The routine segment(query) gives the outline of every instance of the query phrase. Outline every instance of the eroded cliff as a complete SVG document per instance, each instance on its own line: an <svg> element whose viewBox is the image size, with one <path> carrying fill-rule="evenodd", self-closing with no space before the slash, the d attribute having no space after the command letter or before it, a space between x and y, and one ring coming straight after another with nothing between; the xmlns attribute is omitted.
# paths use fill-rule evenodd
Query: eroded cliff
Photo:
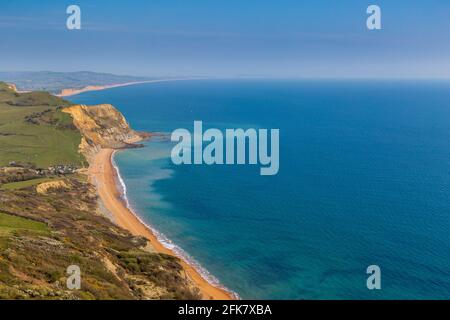
<svg viewBox="0 0 450 320"><path fill-rule="evenodd" d="M68 113L73 117L74 124L82 134L82 140L80 146L80 151L89 159L102 148L120 149L121 148L132 147L134 143L141 140L147 136L145 133L141 133L131 129L128 123L122 114L110 104L102 104L100 105L87 106L85 105L74 105L63 109L63 112Z"/></svg>

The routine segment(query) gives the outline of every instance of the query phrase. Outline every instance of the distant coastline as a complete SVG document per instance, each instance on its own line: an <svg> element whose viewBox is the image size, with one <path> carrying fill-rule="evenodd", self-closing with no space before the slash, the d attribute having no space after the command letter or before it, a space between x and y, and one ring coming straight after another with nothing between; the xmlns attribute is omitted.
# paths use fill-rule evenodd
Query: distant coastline
<svg viewBox="0 0 450 320"><path fill-rule="evenodd" d="M69 88L67 89L63 89L60 94L56 94L56 96L61 97L67 97L90 91L98 91L117 87L121 87L126 86L150 82L152 81L140 81L136 82L131 82L118 84L106 85L90 85L80 89L74 89Z"/></svg>
<svg viewBox="0 0 450 320"><path fill-rule="evenodd" d="M80 89L76 89L70 88L64 89L58 94L55 96L62 97L68 97L91 91L98 91L103 90L120 87L135 85L139 84L152 83L166 82L173 81L194 80L200 78L175 78L171 79L161 79L141 81L130 82L122 83L107 85L90 85Z"/></svg>

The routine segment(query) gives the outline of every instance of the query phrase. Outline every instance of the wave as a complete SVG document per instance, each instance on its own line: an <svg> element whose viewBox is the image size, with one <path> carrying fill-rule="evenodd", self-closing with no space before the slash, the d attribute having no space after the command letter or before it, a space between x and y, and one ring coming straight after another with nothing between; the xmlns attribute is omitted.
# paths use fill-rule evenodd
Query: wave
<svg viewBox="0 0 450 320"><path fill-rule="evenodd" d="M239 295L235 292L227 288L221 284L219 280L206 269L184 250L177 245L161 232L155 228L151 225L147 223L138 215L136 210L131 206L129 199L127 195L127 188L125 183L122 177L118 166L114 158L117 151L116 149L112 155L111 159L112 165L115 170L118 183L121 198L124 202L127 208L135 215L137 219L153 233L161 244L168 249L174 252L176 256L182 259L196 270L206 281L214 286L226 291L232 295L235 299L240 299Z"/></svg>

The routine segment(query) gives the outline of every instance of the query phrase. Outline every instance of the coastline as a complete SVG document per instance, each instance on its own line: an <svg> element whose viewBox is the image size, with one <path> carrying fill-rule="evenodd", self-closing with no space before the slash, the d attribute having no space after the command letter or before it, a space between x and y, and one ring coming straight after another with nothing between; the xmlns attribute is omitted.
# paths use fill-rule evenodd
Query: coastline
<svg viewBox="0 0 450 320"><path fill-rule="evenodd" d="M90 85L80 89L73 89L69 88L65 89L62 89L60 93L55 95L59 97L68 97L91 91L99 91L114 88L134 85L138 84L151 83L157 83L161 82L176 81L189 80L200 79L198 78L176 78L174 79L160 79L141 81L123 83L107 85Z"/></svg>
<svg viewBox="0 0 450 320"><path fill-rule="evenodd" d="M225 290L210 283L202 276L198 270L177 254L172 250L164 246L150 229L139 219L137 215L128 208L121 197L121 193L118 189L118 173L113 163L113 155L116 150L112 149L101 149L93 158L88 170L89 177L95 182L99 196L105 206L111 213L115 223L123 228L128 230L134 235L143 236L149 240L156 252L167 254L180 258L180 262L186 274L195 284L200 289L203 299L226 300L237 299L232 293Z"/></svg>

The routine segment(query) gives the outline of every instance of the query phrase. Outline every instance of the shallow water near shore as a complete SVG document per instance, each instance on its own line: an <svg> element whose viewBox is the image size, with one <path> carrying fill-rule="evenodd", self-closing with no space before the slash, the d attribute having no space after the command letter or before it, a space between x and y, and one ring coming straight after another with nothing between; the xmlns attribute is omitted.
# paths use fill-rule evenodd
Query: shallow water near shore
<svg viewBox="0 0 450 320"><path fill-rule="evenodd" d="M173 165L170 160L171 143L164 141L148 141L145 148L117 152L115 159L126 186L130 204L143 220L157 229L209 272L210 279L218 281L244 298L271 299L415 299L450 298L450 82L375 81L367 82L343 81L199 80L135 85L96 92L88 92L68 99L74 102L86 104L111 103L123 113L134 129L169 132L177 128L193 129L193 120L202 120L205 127L226 128L280 128L280 173L275 176L259 176L259 166L224 166ZM375 264L381 266L382 290L368 290L366 286L366 267Z"/></svg>

